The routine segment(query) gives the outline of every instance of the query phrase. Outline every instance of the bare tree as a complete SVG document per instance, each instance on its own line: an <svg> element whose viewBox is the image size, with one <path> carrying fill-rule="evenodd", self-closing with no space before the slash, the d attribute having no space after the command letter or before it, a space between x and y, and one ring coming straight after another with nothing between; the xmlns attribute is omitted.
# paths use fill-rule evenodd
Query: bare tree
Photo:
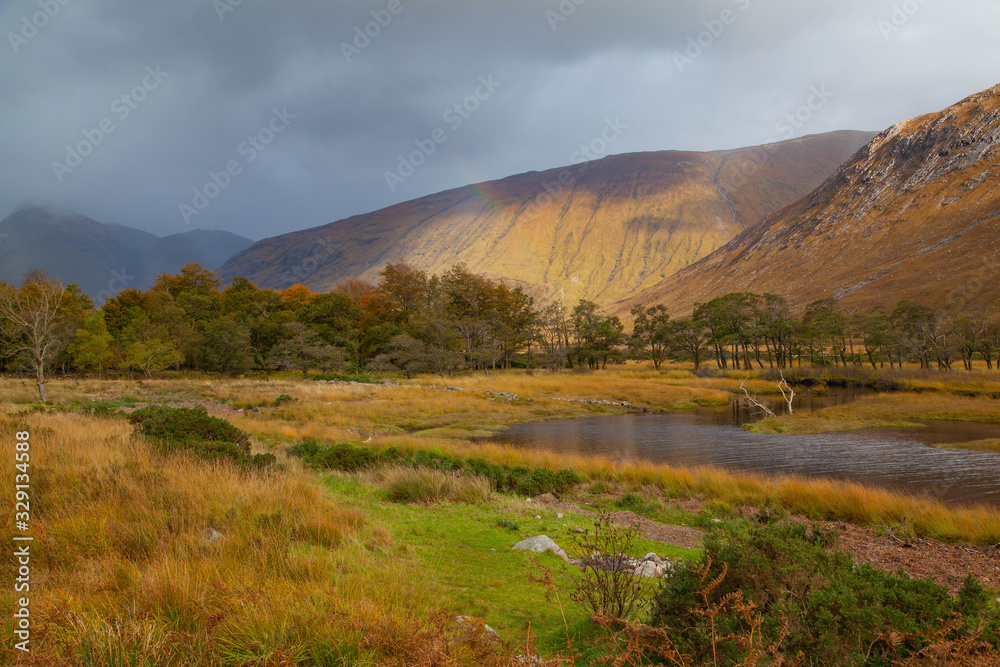
<svg viewBox="0 0 1000 667"><path fill-rule="evenodd" d="M775 413L768 405L761 401L758 397L759 392L750 393L746 386L746 382L750 380L749 376L741 382L739 389L743 392L744 397L738 400L751 409L756 409L754 416L764 415L768 417L776 417ZM788 414L794 414L793 403L796 393L793 388L789 385L781 371L781 381L776 385L788 407Z"/></svg>
<svg viewBox="0 0 1000 667"><path fill-rule="evenodd" d="M744 393L744 398L739 399L747 408L757 410L753 414L754 417L762 415L769 417L774 417L777 415L767 405L758 399L759 392L755 392L751 394L745 385L749 379L749 376L741 382L739 389Z"/></svg>
<svg viewBox="0 0 1000 667"><path fill-rule="evenodd" d="M60 335L58 319L65 295L64 286L48 278L44 272L33 270L25 273L20 288L0 289L0 325L12 341L11 353L22 356L36 377L40 400L43 404L47 402L45 373L47 364L59 354L67 342Z"/></svg>

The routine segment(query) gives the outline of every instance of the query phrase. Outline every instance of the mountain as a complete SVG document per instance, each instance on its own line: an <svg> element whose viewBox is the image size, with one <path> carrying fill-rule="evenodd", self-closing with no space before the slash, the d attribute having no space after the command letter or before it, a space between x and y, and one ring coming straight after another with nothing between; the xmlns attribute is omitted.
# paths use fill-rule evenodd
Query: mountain
<svg viewBox="0 0 1000 667"><path fill-rule="evenodd" d="M889 306L908 298L939 306L952 305L996 309L1000 275L1000 186L1000 86L996 86L945 110L900 123L883 132L812 193L740 235L713 254L633 298L614 305L613 310L624 313L634 304L664 303L676 314L690 314L692 305L734 291L772 292L786 296L798 308L820 298L837 297L847 306L866 307L879 303Z"/></svg>
<svg viewBox="0 0 1000 667"><path fill-rule="evenodd" d="M708 153L660 152L618 155L561 169L529 173L436 194L323 226L263 240L232 258L219 272L225 279L241 275L262 286L281 288L300 282L317 291L328 291L349 278L376 282L384 265L401 260L435 274L464 261L472 271L520 285L536 296L546 298L564 294L571 301L584 298L607 304L635 293L716 250L740 232L815 188L875 133L836 132L761 147Z"/></svg>
<svg viewBox="0 0 1000 667"><path fill-rule="evenodd" d="M89 295L102 302L109 292L114 293L126 287L145 289L151 286L159 273L175 273L187 262L200 263L214 271L233 255L254 243L249 239L225 232L196 230L163 238L143 231L120 225L104 224L82 216L57 214L40 208L25 208L0 221L0 281L16 285L26 270L44 267L52 277L67 283L76 283Z"/></svg>

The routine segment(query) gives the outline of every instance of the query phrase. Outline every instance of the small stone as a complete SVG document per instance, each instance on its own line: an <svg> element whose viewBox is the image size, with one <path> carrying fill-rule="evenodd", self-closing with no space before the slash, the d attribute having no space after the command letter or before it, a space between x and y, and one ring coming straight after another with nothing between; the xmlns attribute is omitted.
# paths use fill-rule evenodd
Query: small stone
<svg viewBox="0 0 1000 667"><path fill-rule="evenodd" d="M529 498L527 498L525 502L530 503L534 502L533 499Z"/></svg>
<svg viewBox="0 0 1000 667"><path fill-rule="evenodd" d="M540 520L542 517L539 515L535 515L533 518L537 520Z"/></svg>
<svg viewBox="0 0 1000 667"><path fill-rule="evenodd" d="M560 519L564 518L564 517L563 513L556 513L556 519Z"/></svg>
<svg viewBox="0 0 1000 667"><path fill-rule="evenodd" d="M541 535L517 543L512 550L526 550L538 553L550 552L558 556L568 563L568 557L564 550L559 547L549 536Z"/></svg>
<svg viewBox="0 0 1000 667"><path fill-rule="evenodd" d="M210 544L216 543L221 541L225 538L221 533L211 528L207 528L201 533L206 542Z"/></svg>
<svg viewBox="0 0 1000 667"><path fill-rule="evenodd" d="M662 561L657 554L651 552L647 554L642 558L641 557L640 562L652 562L658 565L662 563Z"/></svg>
<svg viewBox="0 0 1000 667"><path fill-rule="evenodd" d="M586 532L585 530L578 528L572 528L570 532L574 533L575 534L585 534Z"/></svg>

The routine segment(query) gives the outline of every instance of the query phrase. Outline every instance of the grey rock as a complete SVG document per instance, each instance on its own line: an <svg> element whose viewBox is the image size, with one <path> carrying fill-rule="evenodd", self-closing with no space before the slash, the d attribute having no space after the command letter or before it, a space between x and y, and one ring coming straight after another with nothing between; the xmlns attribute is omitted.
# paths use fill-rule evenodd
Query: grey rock
<svg viewBox="0 0 1000 667"><path fill-rule="evenodd" d="M657 554L653 553L649 553L639 560L642 562L652 562L658 565L662 564L662 560L658 556Z"/></svg>
<svg viewBox="0 0 1000 667"><path fill-rule="evenodd" d="M586 531L582 529L578 528L572 528L569 532L576 534L586 534Z"/></svg>
<svg viewBox="0 0 1000 667"><path fill-rule="evenodd" d="M527 550L536 553L541 553L550 552L558 556L568 563L568 557L565 551L558 546L549 536L541 535L517 543L512 550Z"/></svg>
<svg viewBox="0 0 1000 667"><path fill-rule="evenodd" d="M557 519L561 519L564 518L564 514L562 513L556 513L556 515L555 515Z"/></svg>
<svg viewBox="0 0 1000 667"><path fill-rule="evenodd" d="M535 515L533 518L537 520L540 520L542 517L539 515Z"/></svg>
<svg viewBox="0 0 1000 667"><path fill-rule="evenodd" d="M212 544L220 542L224 540L224 536L219 532L211 528L206 528L202 533L203 537L207 544Z"/></svg>
<svg viewBox="0 0 1000 667"><path fill-rule="evenodd" d="M663 566L650 561L641 562L635 569L634 572L635 576L647 578L658 578L663 576L664 572Z"/></svg>

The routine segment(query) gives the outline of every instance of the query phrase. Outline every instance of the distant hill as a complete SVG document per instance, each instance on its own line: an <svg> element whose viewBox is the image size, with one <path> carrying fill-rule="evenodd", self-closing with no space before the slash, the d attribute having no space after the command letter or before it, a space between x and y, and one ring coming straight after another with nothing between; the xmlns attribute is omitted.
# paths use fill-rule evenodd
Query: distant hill
<svg viewBox="0 0 1000 667"><path fill-rule="evenodd" d="M811 194L744 233L708 257L614 308L624 314L634 304L664 303L676 314L689 314L694 303L735 291L772 292L786 296L793 305L800 307L820 298L837 297L846 305L864 309L878 303L891 307L901 299L915 299L934 306L997 311L1000 286L1000 86L996 86L945 110L900 123L883 132Z"/></svg>
<svg viewBox="0 0 1000 667"><path fill-rule="evenodd" d="M108 292L115 293L125 287L145 289L151 286L159 273L174 273L187 262L200 263L213 270L218 269L229 257L251 245L252 240L225 232L196 230L162 238L146 232L121 225L103 224L83 216L61 215L39 208L25 208L0 221L0 281L16 284L27 269L45 268L51 276L67 283L77 283L88 294L102 303Z"/></svg>
<svg viewBox="0 0 1000 667"><path fill-rule="evenodd" d="M232 258L219 271L226 279L241 275L262 286L284 288L297 281L317 291L328 291L349 278L375 281L384 265L401 260L436 274L464 261L472 271L524 286L537 297L587 298L605 304L635 294L714 251L748 227L814 189L875 134L845 131L802 138L763 147L706 153L670 151L619 155L580 165L522 175L447 191L323 226L263 240Z"/></svg>

